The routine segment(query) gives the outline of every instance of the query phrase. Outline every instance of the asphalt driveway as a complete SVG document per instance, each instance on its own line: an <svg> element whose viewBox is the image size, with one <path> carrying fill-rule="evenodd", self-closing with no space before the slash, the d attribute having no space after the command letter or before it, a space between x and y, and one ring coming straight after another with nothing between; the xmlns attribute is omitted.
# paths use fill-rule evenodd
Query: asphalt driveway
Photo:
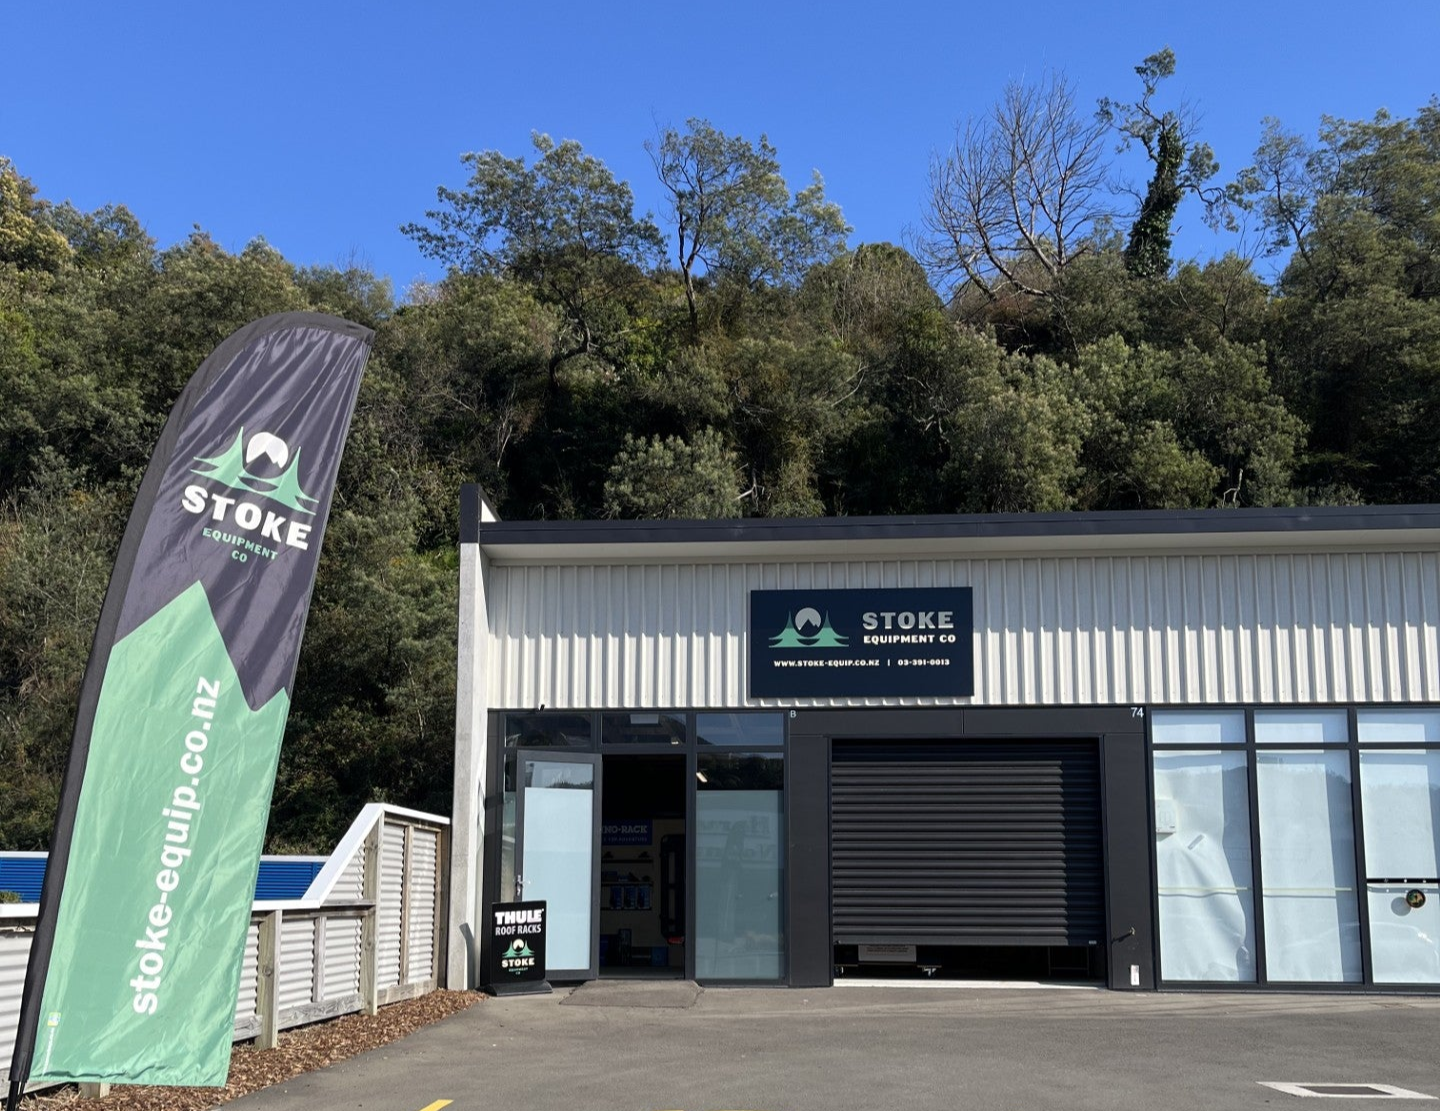
<svg viewBox="0 0 1440 1111"><path fill-rule="evenodd" d="M695 989L692 985L603 981L548 996L486 1001L399 1042L235 1102L235 1111L293 1111L300 1108L364 1108L382 1111L467 1111L792 1111L1062 1108L1103 1110L1284 1107L1300 1098L1260 1085L1261 1081L1394 1086L1440 1097L1440 998L1342 995L1136 994L1089 990L847 985L828 989Z"/></svg>

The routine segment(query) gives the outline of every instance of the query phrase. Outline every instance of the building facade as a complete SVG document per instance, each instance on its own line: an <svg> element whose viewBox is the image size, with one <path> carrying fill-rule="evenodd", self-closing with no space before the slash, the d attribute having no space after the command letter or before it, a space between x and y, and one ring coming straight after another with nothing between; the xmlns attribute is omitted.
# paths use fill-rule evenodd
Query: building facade
<svg viewBox="0 0 1440 1111"><path fill-rule="evenodd" d="M822 985L852 973L1085 977L1125 990L1202 985L1411 991L1440 982L1440 506L711 522L499 522L474 486L462 501L461 596L449 984L480 983L489 906L518 898L547 900L551 978L679 974L706 981Z"/></svg>

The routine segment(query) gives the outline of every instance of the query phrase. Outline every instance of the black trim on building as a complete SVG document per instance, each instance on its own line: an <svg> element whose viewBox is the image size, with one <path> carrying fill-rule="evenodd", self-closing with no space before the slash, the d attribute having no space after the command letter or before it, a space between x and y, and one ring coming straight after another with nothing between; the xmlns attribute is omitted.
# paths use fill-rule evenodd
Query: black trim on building
<svg viewBox="0 0 1440 1111"><path fill-rule="evenodd" d="M1440 505L1412 505L1039 513L715 520L615 521L608 520L484 522L485 542L499 544L568 544L789 542L944 539L952 540L1013 539L1065 536L1167 536L1383 530L1440 529ZM461 488L461 543L479 543L482 493L480 486L470 483Z"/></svg>

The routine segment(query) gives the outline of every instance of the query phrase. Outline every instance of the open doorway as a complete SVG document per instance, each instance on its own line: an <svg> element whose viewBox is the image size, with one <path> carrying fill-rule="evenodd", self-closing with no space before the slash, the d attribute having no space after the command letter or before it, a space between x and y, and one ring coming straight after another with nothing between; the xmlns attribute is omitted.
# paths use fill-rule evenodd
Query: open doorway
<svg viewBox="0 0 1440 1111"><path fill-rule="evenodd" d="M599 972L602 977L684 977L686 965L686 757L682 754L606 754L603 758L601 818L601 877L598 913L599 945Z"/></svg>

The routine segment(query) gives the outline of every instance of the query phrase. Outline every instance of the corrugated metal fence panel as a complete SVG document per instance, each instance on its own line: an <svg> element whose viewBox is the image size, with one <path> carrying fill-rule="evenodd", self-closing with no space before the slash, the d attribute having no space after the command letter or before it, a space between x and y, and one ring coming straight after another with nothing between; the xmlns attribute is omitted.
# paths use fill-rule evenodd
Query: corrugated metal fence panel
<svg viewBox="0 0 1440 1111"><path fill-rule="evenodd" d="M360 987L361 925L359 919L330 919L326 924L324 958L324 995L326 999L340 998L358 991Z"/></svg>
<svg viewBox="0 0 1440 1111"><path fill-rule="evenodd" d="M833 930L838 944L877 943L964 945L1088 945L1102 941L1105 921L1098 756L1094 744L1043 742L836 743L832 768L832 858Z"/></svg>
<svg viewBox="0 0 1440 1111"><path fill-rule="evenodd" d="M412 848L409 901L406 911L408 919L407 956L408 982L415 983L430 979L434 966L435 927L436 917L435 907L438 882L438 850L439 836L437 831L416 827L412 833Z"/></svg>
<svg viewBox="0 0 1440 1111"><path fill-rule="evenodd" d="M969 586L975 593L975 705L1271 703L1440 701L1440 557L1433 551L1393 552L1165 555L672 565L490 566L490 705L505 708L738 707L768 703L745 699L748 596L751 590ZM808 700L797 705L936 705L935 699Z"/></svg>
<svg viewBox="0 0 1440 1111"><path fill-rule="evenodd" d="M258 973L259 925L253 920L248 929L239 988L236 1017L237 1021L253 1018L255 1014L257 995Z"/></svg>
<svg viewBox="0 0 1440 1111"><path fill-rule="evenodd" d="M312 858L302 857L292 858L262 857L258 871L255 897L257 901L301 899L313 880L325 864L325 858Z"/></svg>
<svg viewBox="0 0 1440 1111"><path fill-rule="evenodd" d="M18 894L22 903L39 903L47 859L44 853L0 853L0 891L9 891Z"/></svg>
<svg viewBox="0 0 1440 1111"><path fill-rule="evenodd" d="M0 1069L8 1070L18 1028L19 1014L25 976L33 934L31 927L17 928L0 919Z"/></svg>
<svg viewBox="0 0 1440 1111"><path fill-rule="evenodd" d="M355 853L337 881L328 898L329 902L349 902L360 901L363 897L364 884L365 850L363 844Z"/></svg>
<svg viewBox="0 0 1440 1111"><path fill-rule="evenodd" d="M278 1008L282 1011L311 1002L314 988L315 919L293 919L285 917L281 924L280 978L277 987Z"/></svg>
<svg viewBox="0 0 1440 1111"><path fill-rule="evenodd" d="M395 986L400 982L400 945L405 831L401 824L385 823L381 851L380 886L377 927L377 984L379 988Z"/></svg>
<svg viewBox="0 0 1440 1111"><path fill-rule="evenodd" d="M269 856L261 859L256 883L255 900L300 899L323 866L326 858ZM47 863L47 853L0 853L0 891L13 891L19 894L22 902L38 904ZM358 885L353 898L358 898Z"/></svg>

